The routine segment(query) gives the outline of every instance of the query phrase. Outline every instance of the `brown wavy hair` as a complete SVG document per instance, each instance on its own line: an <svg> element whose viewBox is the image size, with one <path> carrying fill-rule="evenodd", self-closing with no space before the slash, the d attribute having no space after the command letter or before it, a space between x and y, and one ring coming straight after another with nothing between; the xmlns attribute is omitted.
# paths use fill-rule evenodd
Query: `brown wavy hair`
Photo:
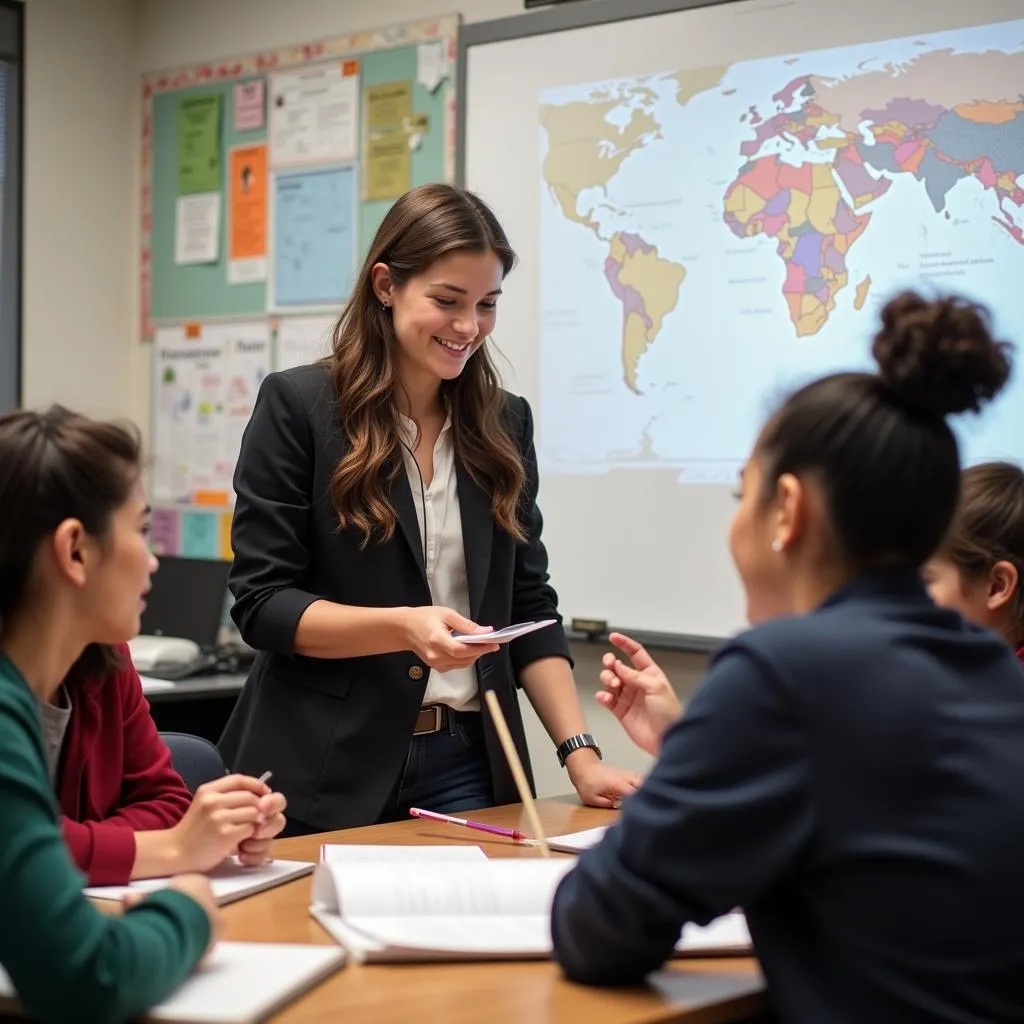
<svg viewBox="0 0 1024 1024"><path fill-rule="evenodd" d="M373 240L349 300L335 325L328 364L338 393L340 420L349 448L334 472L330 487L332 504L342 528L351 524L363 533L365 545L375 534L383 541L392 538L398 521L387 491L402 469L399 412L394 393L399 384L396 361L397 342L391 317L376 297L371 272L376 263L386 264L396 288L426 271L438 259L457 251L496 253L507 276L517 259L497 218L479 197L456 186L436 183L418 187L397 200L385 216ZM518 541L526 537L518 514L526 477L520 452L506 425L505 396L485 341L470 358L459 378L442 382L442 394L450 410L456 458L477 485L490 495L494 520Z"/></svg>

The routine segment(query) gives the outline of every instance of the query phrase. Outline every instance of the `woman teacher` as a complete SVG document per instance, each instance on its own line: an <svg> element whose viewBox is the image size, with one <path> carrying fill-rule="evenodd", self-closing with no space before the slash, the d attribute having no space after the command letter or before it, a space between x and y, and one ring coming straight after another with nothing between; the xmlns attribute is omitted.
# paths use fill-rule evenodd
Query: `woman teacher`
<svg viewBox="0 0 1024 1024"><path fill-rule="evenodd" d="M519 800L480 693L495 691L525 765L530 765L516 688L524 688L583 802L613 807L640 782L637 775L604 765L581 711L542 540L532 416L528 403L501 390L488 350L502 284L516 259L501 225L481 199L452 185L434 184L415 189L396 202L384 219L333 334L332 354L318 363L272 374L264 380L242 445L235 477L233 616L244 639L260 653L221 741L221 752L234 770L271 770L290 807L288 834L361 826L404 817L411 805L448 813ZM452 635L550 618L557 623L504 644L468 645Z"/></svg>

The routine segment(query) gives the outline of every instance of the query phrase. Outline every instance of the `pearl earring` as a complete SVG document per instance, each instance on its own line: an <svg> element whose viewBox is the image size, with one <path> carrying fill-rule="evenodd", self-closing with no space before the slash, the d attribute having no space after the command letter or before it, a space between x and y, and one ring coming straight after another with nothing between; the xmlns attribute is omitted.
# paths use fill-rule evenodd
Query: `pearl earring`
<svg viewBox="0 0 1024 1024"><path fill-rule="evenodd" d="M783 544L780 538L775 538L772 543L771 546L772 551L776 553L781 553L783 550Z"/></svg>
<svg viewBox="0 0 1024 1024"><path fill-rule="evenodd" d="M386 311L389 307L389 303L385 301L381 303L381 309Z"/></svg>

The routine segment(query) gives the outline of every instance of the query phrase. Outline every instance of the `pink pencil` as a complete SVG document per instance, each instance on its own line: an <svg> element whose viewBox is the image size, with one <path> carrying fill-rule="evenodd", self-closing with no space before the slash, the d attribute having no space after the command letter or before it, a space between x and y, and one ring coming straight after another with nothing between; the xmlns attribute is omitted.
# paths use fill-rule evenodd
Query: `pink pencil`
<svg viewBox="0 0 1024 1024"><path fill-rule="evenodd" d="M510 838L516 841L522 841L527 838L526 834L520 831L473 821L416 808L410 808L409 812L410 816L466 827Z"/></svg>

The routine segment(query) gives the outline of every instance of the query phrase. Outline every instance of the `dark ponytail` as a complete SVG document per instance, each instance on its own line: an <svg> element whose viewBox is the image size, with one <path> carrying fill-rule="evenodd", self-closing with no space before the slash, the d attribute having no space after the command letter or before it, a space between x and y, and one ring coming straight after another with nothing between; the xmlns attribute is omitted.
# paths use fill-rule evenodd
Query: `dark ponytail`
<svg viewBox="0 0 1024 1024"><path fill-rule="evenodd" d="M871 348L879 373L843 373L823 378L795 391L766 425L757 446L768 499L782 473L813 474L822 487L839 553L853 570L883 566L919 567L933 554L946 533L958 502L960 473L957 443L945 417L964 411L977 412L1001 390L1010 375L1010 345L992 339L985 309L960 299L946 298L930 302L909 291L896 297L883 308L881 327Z"/></svg>

